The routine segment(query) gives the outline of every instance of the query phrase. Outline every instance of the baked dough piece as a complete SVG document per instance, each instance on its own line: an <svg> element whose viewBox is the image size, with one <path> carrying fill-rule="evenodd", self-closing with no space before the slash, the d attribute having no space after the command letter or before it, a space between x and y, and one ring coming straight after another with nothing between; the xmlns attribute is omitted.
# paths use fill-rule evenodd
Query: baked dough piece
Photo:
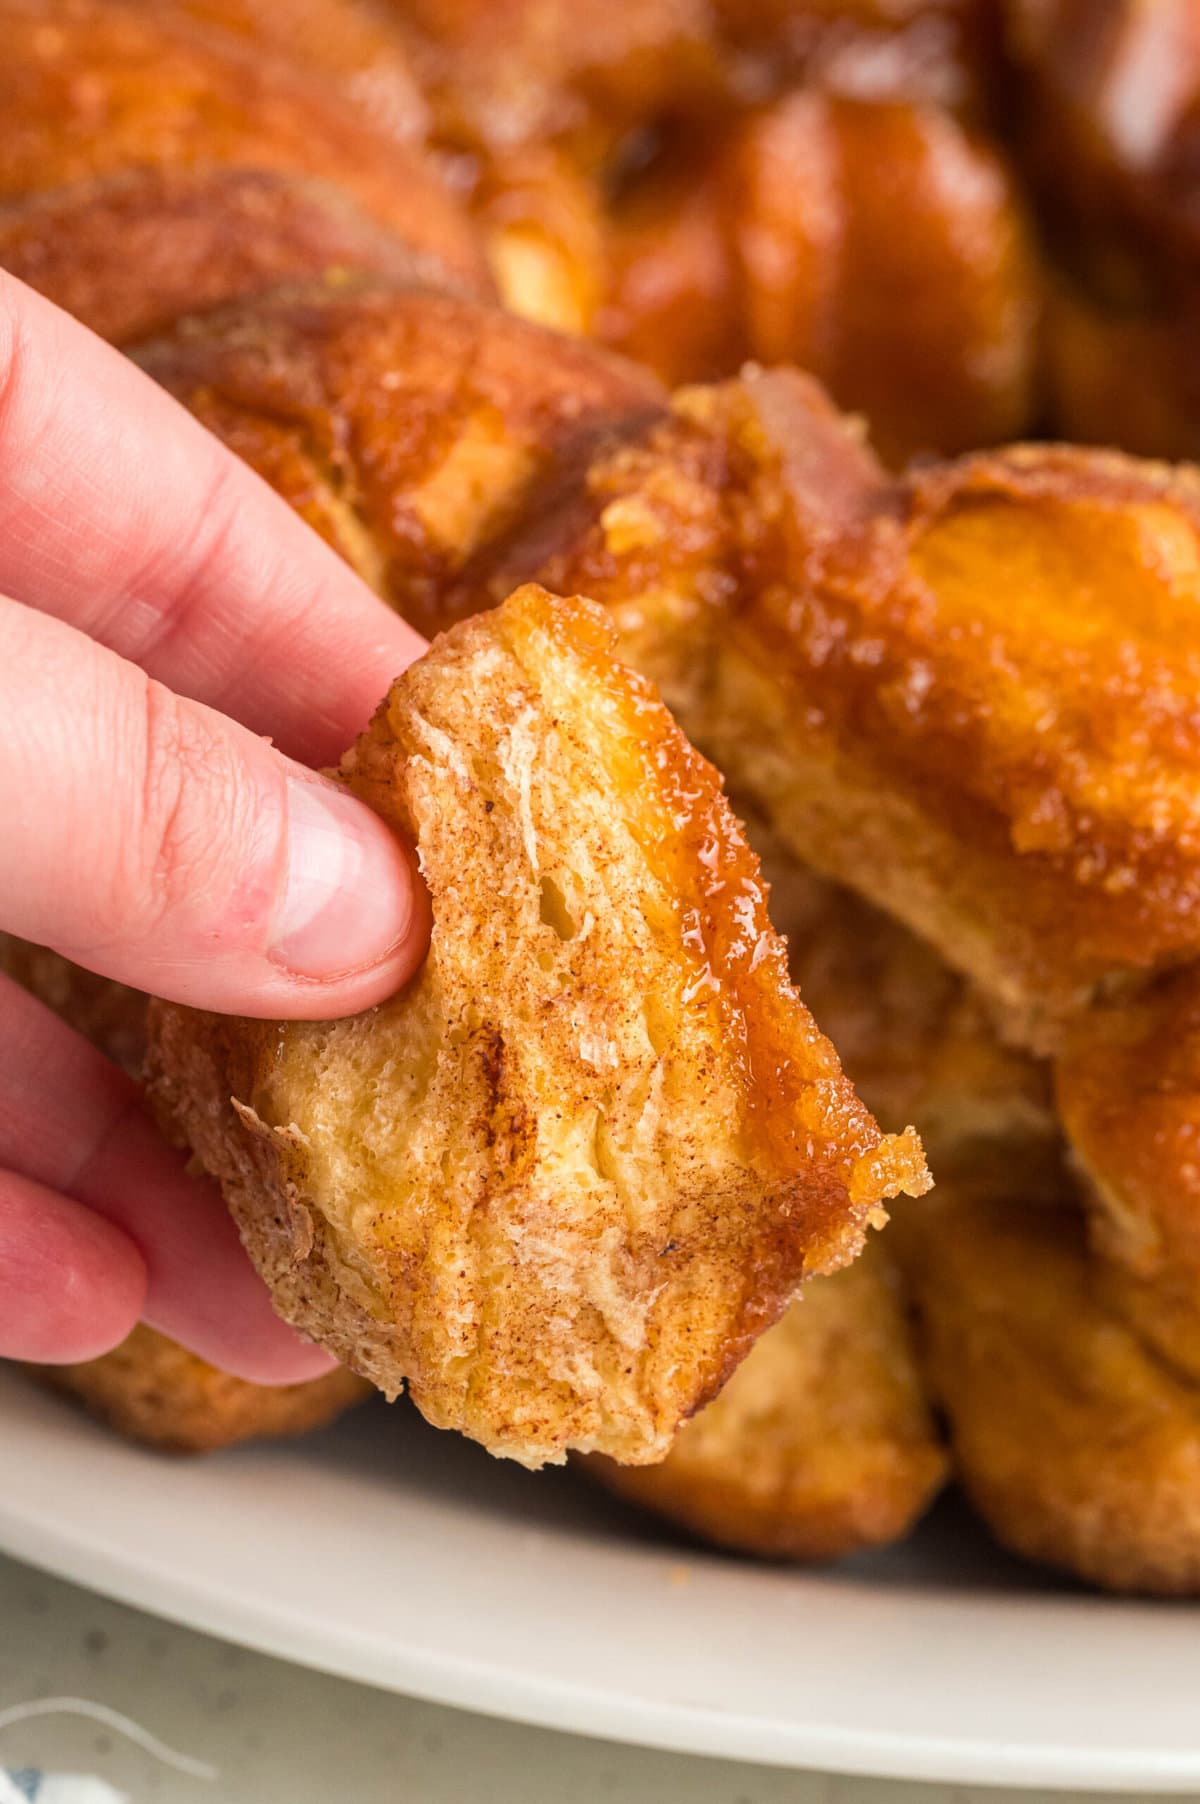
<svg viewBox="0 0 1200 1804"><path fill-rule="evenodd" d="M683 1427L662 1465L627 1467L599 1457L587 1461L590 1473L616 1492L722 1547L798 1561L826 1560L901 1538L940 1489L948 1467L922 1387L899 1283L886 1251L886 1240L872 1243L851 1267L808 1284L777 1325L761 1338L715 1400Z"/></svg>
<svg viewBox="0 0 1200 1804"><path fill-rule="evenodd" d="M1065 1568L1091 1583L1115 1590L1190 1595L1200 1590L1200 1390L1145 1343L1097 1287L1082 1218L1075 1209L1031 1206L1006 1186L1004 1171L979 1196L940 1184L935 1196L905 1211L891 1244L899 1249L921 1312L926 1370L933 1396L949 1419L957 1477L998 1539L1027 1557Z"/></svg>
<svg viewBox="0 0 1200 1804"><path fill-rule="evenodd" d="M852 1092L831 1049L787 981L784 946L769 927L758 872L710 769L690 748L648 686L611 659L611 627L594 606L529 589L449 634L402 678L339 774L419 847L434 916L432 950L419 976L391 1002L350 1021L320 1024L239 1023L159 1005L153 1015L157 1097L224 1188L249 1249L286 1316L391 1393L408 1381L422 1413L533 1466L580 1447L636 1464L663 1456L678 1425L714 1392L805 1277L851 1259L885 1198L928 1182L916 1136L884 1137Z"/></svg>
<svg viewBox="0 0 1200 1804"><path fill-rule="evenodd" d="M355 275L385 277L400 284L420 285L423 280L476 288L462 270L453 277L439 265L435 218L433 239L417 230L404 242L372 221L335 187L271 170L202 166L179 169L140 164L0 205L0 267L29 284L100 335L121 346L169 329L180 319L290 283L323 279L346 285Z"/></svg>
<svg viewBox="0 0 1200 1804"><path fill-rule="evenodd" d="M1096 996L1200 953L1200 829L1192 800L1200 756L1200 484L1192 471L1046 445L979 454L889 482L850 425L800 376L749 372L740 382L676 396L673 420L592 467L587 518L563 511L560 545L541 527L539 580L584 589L615 608L637 662L644 630L659 670L682 669L687 681L664 685L686 731L761 812L790 851L904 920L977 984L1022 1043L1052 1051L1069 1019ZM505 548L501 580L512 580L528 547Z"/></svg>
<svg viewBox="0 0 1200 1804"><path fill-rule="evenodd" d="M428 637L455 618L488 604L473 574L473 564L519 521L534 522L580 484L588 463L609 433L630 430L662 412L665 400L655 379L624 360L462 298L421 289L328 283L230 308L181 326L138 351L143 367L282 494L397 611Z"/></svg>
<svg viewBox="0 0 1200 1804"><path fill-rule="evenodd" d="M603 340L650 365L671 385L729 376L747 360L800 366L826 383L842 407L865 414L881 455L897 466L917 452L952 453L1022 435L1034 424L1040 282L1017 184L1000 153L938 106L852 97L809 87L752 111L723 132L707 122L620 194L610 208L610 285L595 328Z"/></svg>
<svg viewBox="0 0 1200 1804"><path fill-rule="evenodd" d="M372 1392L370 1384L342 1367L314 1380L277 1387L260 1386L224 1373L143 1324L119 1346L100 1358L73 1365L28 1367L29 1372L48 1387L67 1393L119 1433L169 1453L206 1453L250 1439L296 1436L325 1425Z"/></svg>
<svg viewBox="0 0 1200 1804"><path fill-rule="evenodd" d="M364 123L353 105L293 64L228 36L195 28L173 8L111 0L1 0L4 54L0 62L0 201L12 201L147 169L176 174L255 170L331 184L374 222L426 257L431 265L469 284L487 284L482 249L469 221L419 146Z"/></svg>

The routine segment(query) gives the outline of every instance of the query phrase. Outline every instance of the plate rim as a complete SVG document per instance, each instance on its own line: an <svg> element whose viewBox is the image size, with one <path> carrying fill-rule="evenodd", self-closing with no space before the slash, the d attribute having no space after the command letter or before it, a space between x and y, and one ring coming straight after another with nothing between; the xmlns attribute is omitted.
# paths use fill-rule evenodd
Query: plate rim
<svg viewBox="0 0 1200 1804"><path fill-rule="evenodd" d="M864 1727L851 1740L842 1730L803 1725L791 1730L731 1712L616 1696L576 1682L504 1672L492 1662L434 1653L401 1652L389 1672L333 1631L329 1654L340 1648L344 1657L314 1658L306 1639L291 1647L281 1612L272 1613L201 1584L96 1546L59 1528L38 1529L0 1500L0 1542L11 1557L153 1616L283 1661L397 1694L523 1725L681 1754L833 1775L937 1784L1170 1795L1200 1788L1200 1746L1192 1753L1118 1755L1106 1750L1103 1766L1082 1766L1080 1750L929 1736L905 1736ZM759 1741L759 1751L731 1750L729 1733L739 1723Z"/></svg>
<svg viewBox="0 0 1200 1804"><path fill-rule="evenodd" d="M628 1744L795 1770L903 1781L1161 1796L1200 1790L1200 1700L1193 1744L1163 1751L1080 1744L1078 1729L1062 1744L997 1739L995 1730L956 1735L878 1725L753 1716L743 1708L720 1708L710 1695L695 1704L673 1695L644 1698L606 1678L572 1678L521 1662L505 1670L494 1647L481 1659L458 1647L422 1643L408 1630L385 1644L365 1625L324 1615L318 1625L302 1594L240 1593L232 1574L199 1564L194 1572L164 1543L119 1542L83 1508L47 1518L34 1508L39 1477L34 1467L31 1486L12 1485L0 1490L0 1546L20 1560L161 1618L316 1671L485 1716ZM12 1419L17 1451L31 1422L27 1453L44 1433L52 1449L103 1437L102 1468L117 1468L122 1481L151 1484L162 1457L117 1441L56 1398L42 1397ZM938 1605L937 1591L904 1582L876 1588L901 1604ZM688 1549L663 1548L662 1569L688 1559ZM1104 1600L1067 1597L1066 1608L1088 1612ZM300 1446L271 1451L287 1473ZM993 1600L996 1611L1021 1609L1020 1596ZM724 1567L705 1556L704 1570ZM7 1392L0 1383L0 1417Z"/></svg>

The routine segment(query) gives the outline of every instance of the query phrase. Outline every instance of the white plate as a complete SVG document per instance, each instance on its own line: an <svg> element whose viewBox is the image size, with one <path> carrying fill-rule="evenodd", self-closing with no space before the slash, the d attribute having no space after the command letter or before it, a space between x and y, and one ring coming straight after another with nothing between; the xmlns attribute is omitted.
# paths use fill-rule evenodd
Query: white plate
<svg viewBox="0 0 1200 1804"><path fill-rule="evenodd" d="M1115 1602L1055 1587L995 1553L960 1514L944 1509L908 1547L818 1575L757 1567L673 1544L566 1472L529 1475L423 1426L411 1411L373 1404L322 1435L278 1448L248 1448L194 1462L165 1460L123 1444L10 1371L0 1371L0 1541L13 1554L152 1611L287 1658L405 1693L549 1726L668 1748L840 1772L950 1781L1164 1791L1200 1788L1200 1609Z"/></svg>

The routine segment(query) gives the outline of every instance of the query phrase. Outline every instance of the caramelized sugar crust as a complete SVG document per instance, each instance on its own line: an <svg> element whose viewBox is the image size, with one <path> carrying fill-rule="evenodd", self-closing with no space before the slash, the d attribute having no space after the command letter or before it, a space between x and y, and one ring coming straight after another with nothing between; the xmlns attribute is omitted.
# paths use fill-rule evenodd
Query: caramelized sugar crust
<svg viewBox="0 0 1200 1804"><path fill-rule="evenodd" d="M665 417L657 393L597 353L447 298L367 293L283 302L181 333L146 353L145 364L266 475L419 627L428 632L530 578L595 597L614 614L626 657L653 676L687 731L766 817L790 850L907 922L980 987L1017 1038L1049 1051L1080 1007L1197 953L1200 833L1190 800L1200 757L1196 702L1200 652L1200 485L1191 473L1101 453L1032 446L967 457L892 481L811 381L783 371L680 394ZM537 399L524 378L532 356L541 359Z"/></svg>
<svg viewBox="0 0 1200 1804"><path fill-rule="evenodd" d="M758 871L708 765L688 746L645 682L612 661L611 628L598 608L529 590L450 633L402 679L341 772L344 780L419 845L434 912L433 950L420 975L391 1003L349 1023L261 1025L157 1009L157 1093L225 1191L283 1312L391 1392L407 1381L424 1414L533 1465L578 1446L634 1463L661 1458L679 1424L713 1393L805 1276L851 1258L885 1198L928 1181L915 1136L884 1137L843 1078L836 1057L787 981L785 949L768 925Z"/></svg>
<svg viewBox="0 0 1200 1804"><path fill-rule="evenodd" d="M1038 287L1031 244L1016 186L999 153L936 106L862 99L810 88L753 111L720 138L682 144L615 202L612 212L610 293L596 325L601 338L654 367L671 384L728 375L747 359L799 365L826 383L842 407L867 414L875 443L888 461L900 463L918 451L952 452L1021 435L1033 421Z"/></svg>
<svg viewBox="0 0 1200 1804"><path fill-rule="evenodd" d="M97 1359L74 1365L27 1367L39 1382L67 1394L121 1434L169 1453L205 1453L247 1440L298 1435L325 1425L371 1393L372 1387L357 1375L340 1367L318 1379L291 1385L269 1387L256 1385L220 1371L145 1325L139 1325L119 1347Z"/></svg>
<svg viewBox="0 0 1200 1804"><path fill-rule="evenodd" d="M4 55L0 62L0 199L16 199L144 167L173 171L246 168L323 181L339 187L367 216L462 281L476 286L487 282L479 247L469 222L420 148L373 129L327 86L260 48L241 48L233 38L205 34L175 12L102 0L4 0Z"/></svg>
<svg viewBox="0 0 1200 1804"><path fill-rule="evenodd" d="M100 335L121 345L168 331L178 320L291 283L326 279L335 289L358 275L378 276L407 287L446 278L438 262L438 246L419 231L406 243L374 223L347 196L321 182L253 169L159 168L144 166L82 181L0 207L0 267L28 283Z"/></svg>
<svg viewBox="0 0 1200 1804"><path fill-rule="evenodd" d="M689 733L770 820L789 849L906 921L979 985L1021 1039L1052 1050L1068 1018L1095 996L1196 954L1200 821L1191 802L1200 756L1196 701L1200 677L1200 486L1192 472L1048 445L979 454L888 482L851 430L804 379L780 373L681 395L672 423L598 461L587 478L592 510L560 515L561 546L543 526L541 579L615 598L636 619L657 639L656 670L675 664L683 677L663 685ZM500 561L505 581L517 574L512 556Z"/></svg>
<svg viewBox="0 0 1200 1804"><path fill-rule="evenodd" d="M372 126L404 142L423 142L430 125L428 105L418 85L389 0L291 0L283 7L271 0L156 0L156 10L172 12L210 30L233 35L253 51L278 56L335 87Z"/></svg>
<svg viewBox="0 0 1200 1804"><path fill-rule="evenodd" d="M429 636L454 615L448 595L468 574L480 549L575 486L604 435L657 415L664 405L655 379L618 359L461 298L429 291L324 285L191 322L139 352L141 364L264 477L411 623Z"/></svg>

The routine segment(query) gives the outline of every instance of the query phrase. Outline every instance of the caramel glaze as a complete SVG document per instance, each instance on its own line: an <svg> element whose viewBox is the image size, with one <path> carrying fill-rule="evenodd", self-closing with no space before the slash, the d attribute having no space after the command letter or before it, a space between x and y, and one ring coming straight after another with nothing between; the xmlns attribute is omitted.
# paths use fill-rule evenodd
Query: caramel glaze
<svg viewBox="0 0 1200 1804"><path fill-rule="evenodd" d="M418 85L388 0L289 0L285 7L272 0L156 0L157 10L172 12L210 29L232 34L257 51L265 49L338 88L374 127L406 142L423 143L430 127L429 110Z"/></svg>
<svg viewBox="0 0 1200 1804"><path fill-rule="evenodd" d="M1193 803L1200 753L1200 487L1192 475L1113 456L1037 446L965 459L891 483L819 393L799 377L747 375L743 383L682 395L671 420L594 463L585 501L511 545L498 557L498 586L532 574L552 586L581 589L622 610L634 651L639 607L661 635L665 614L655 601L668 592L676 658L692 679L665 686L689 730L750 797L786 817L793 850L905 918L1026 1020L1017 1029L1050 1050L1065 1018L1102 989L1196 955L1200 880L1200 816ZM794 757L788 792L761 797L763 735ZM721 673L730 660L756 682L770 710L747 719L747 697Z"/></svg>
<svg viewBox="0 0 1200 1804"><path fill-rule="evenodd" d="M209 35L173 13L108 0L4 0L4 52L0 60L0 199L14 199L140 167L177 171L218 168L251 168L322 180L340 187L367 215L468 284L486 283L481 253L468 220L420 149L370 127L322 81L308 80L294 65L223 35Z"/></svg>
<svg viewBox="0 0 1200 1804"><path fill-rule="evenodd" d="M758 1252L754 1283L763 1314L747 1301L746 1346L776 1315L794 1280L796 1224L802 1217L809 1248L807 1268L819 1270L845 1261L847 1196L860 1217L901 1191L919 1196L930 1183L915 1131L885 1137L849 1084L834 1050L791 985L786 943L770 924L760 866L729 806L719 774L688 742L650 684L635 671L612 664L614 632L608 619L580 607L569 616L572 646L597 677L617 689L630 726L623 745L633 796L657 797L660 808L632 810L631 827L664 892L679 897L680 940L693 974L682 986L681 1005L713 1013L722 1054L737 1071L745 1122L747 1163L763 1178L776 1175L791 1182L769 1240Z"/></svg>
<svg viewBox="0 0 1200 1804"><path fill-rule="evenodd" d="M738 75L740 89L757 94L775 92L782 82L805 81L836 92L865 97L892 97L929 101L960 116L991 118L1003 96L999 6L990 0L798 0L714 0L722 40L744 61Z"/></svg>
<svg viewBox="0 0 1200 1804"><path fill-rule="evenodd" d="M797 547L765 545L769 559L745 588L738 643L775 670L786 669L790 703L807 734L860 766L851 788L869 782L961 848L959 868L946 876L948 908L972 908L1021 984L1083 999L1117 972L1147 971L1200 950L1200 813L1193 802L1200 755L1200 493L1195 477L1104 455L1032 447L970 458L878 492L864 521L822 544L802 544L804 581L795 580ZM831 850L832 862L849 861L850 844Z"/></svg>
<svg viewBox="0 0 1200 1804"><path fill-rule="evenodd" d="M877 446L890 462L933 448L944 453L1018 436L1033 422L1038 283L1030 238L1014 182L998 152L934 105L849 98L812 88L751 112L715 143L707 125L701 143L685 142L615 203L612 215L610 292L596 325L602 339L648 363L671 384L725 376L746 359L797 363L826 382L841 406L867 414Z"/></svg>
<svg viewBox="0 0 1200 1804"><path fill-rule="evenodd" d="M426 253L418 235L405 243L379 227L336 190L318 182L258 170L137 168L59 188L0 208L0 267L32 286L102 336L121 345L165 331L179 319L292 282L325 277L335 284L357 271L412 285L425 278L445 280L435 240Z"/></svg>
<svg viewBox="0 0 1200 1804"><path fill-rule="evenodd" d="M428 634L448 623L462 573L481 548L573 486L606 434L660 413L663 403L654 378L615 358L460 298L425 290L335 286L267 297L250 306L188 323L139 352L142 365L275 486L414 626Z"/></svg>

